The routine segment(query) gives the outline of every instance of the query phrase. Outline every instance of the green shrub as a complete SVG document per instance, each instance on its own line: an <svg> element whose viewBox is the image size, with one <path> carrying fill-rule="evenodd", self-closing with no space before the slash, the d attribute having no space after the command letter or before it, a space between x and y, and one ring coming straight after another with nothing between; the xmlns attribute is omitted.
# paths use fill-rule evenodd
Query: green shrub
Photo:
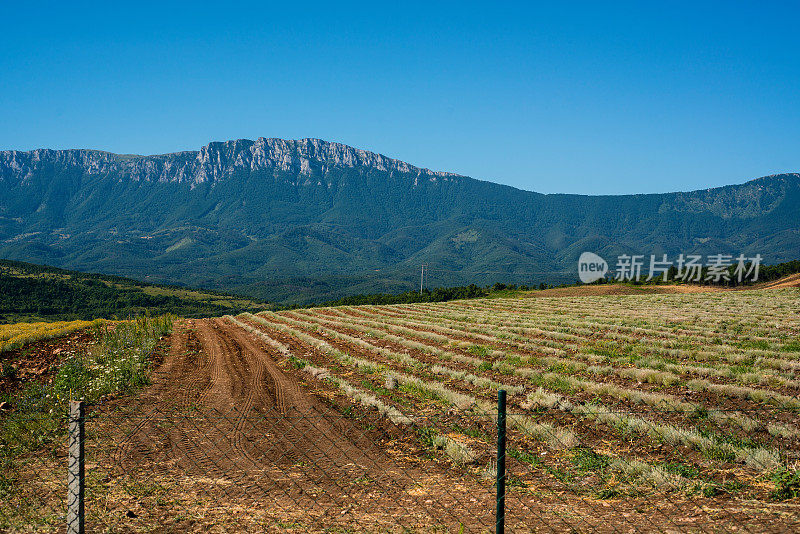
<svg viewBox="0 0 800 534"><path fill-rule="evenodd" d="M0 362L0 379L5 379L14 380L17 375L17 368L9 363L4 362Z"/></svg>
<svg viewBox="0 0 800 534"><path fill-rule="evenodd" d="M781 501L794 498L800 497L800 474L797 470L783 469L773 474L771 477L772 482L776 485L776 489L771 492L770 497L775 500Z"/></svg>
<svg viewBox="0 0 800 534"><path fill-rule="evenodd" d="M579 446L572 449L572 455L571 460L581 471L588 472L593 472L602 473L610 464L610 457L599 453L588 447Z"/></svg>
<svg viewBox="0 0 800 534"><path fill-rule="evenodd" d="M507 455L520 461L534 466L538 465L542 463L540 457L530 452L517 450L518 449L509 448L507 451Z"/></svg>
<svg viewBox="0 0 800 534"><path fill-rule="evenodd" d="M489 352L488 348L484 346L475 344L470 346L468 350L470 353L477 357L481 357L482 358L488 356Z"/></svg>

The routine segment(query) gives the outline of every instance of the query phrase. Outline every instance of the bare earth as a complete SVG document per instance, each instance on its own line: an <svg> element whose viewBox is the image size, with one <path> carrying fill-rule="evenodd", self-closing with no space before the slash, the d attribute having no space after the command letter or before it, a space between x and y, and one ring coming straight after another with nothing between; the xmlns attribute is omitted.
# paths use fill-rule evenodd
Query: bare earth
<svg viewBox="0 0 800 534"><path fill-rule="evenodd" d="M795 288L800 287L800 273L796 273L772 282L767 282L757 288L763 289L782 288Z"/></svg>
<svg viewBox="0 0 800 534"><path fill-rule="evenodd" d="M95 523L123 529L148 528L175 531L327 531L344 528L348 531L493 532L494 491L490 482L423 449L411 428L399 428L316 381L311 389L300 372L285 363L287 358L255 336L222 319L187 320L177 324L152 385L134 399L122 399L95 409L97 419L95 456L105 456L92 467L106 476L106 511ZM513 532L564 531L632 532L636 531L691 532L720 528L724 531L781 532L783 527L769 525L781 508L742 511L741 523L714 527L715 521L734 518L741 512L711 498L700 502L686 498L604 501L537 490L509 488L507 527ZM132 498L130 490L120 493L114 481L149 481L157 487L144 497ZM343 407L365 415L360 418L342 416ZM307 349L294 344L293 352Z"/></svg>
<svg viewBox="0 0 800 534"><path fill-rule="evenodd" d="M134 506L136 517L122 524L132 527L139 522L167 524L174 530L203 530L216 526L225 531L239 531L254 527L278 531L294 528L303 531L345 526L362 531L396 531L402 526L426 531L435 524L447 525L449 529L486 530L491 523L492 497L481 483L454 474L434 460L422 467L408 436L375 417L359 422L344 416L324 400L329 391L311 395L277 365L279 355L254 336L221 319L184 321L176 326L169 351L156 374L154 384L136 398L97 408L99 419L111 423L116 444L108 461L99 463L115 477L135 473L137 478L165 480L183 479L187 493L199 493L203 511L190 521L181 521L184 509L168 509L154 517L153 510ZM174 508L188 506L181 501Z"/></svg>
<svg viewBox="0 0 800 534"><path fill-rule="evenodd" d="M800 272L774 281L755 284L738 288L727 288L723 287L685 284L665 285L647 285L635 286L624 284L589 285L538 290L529 292L524 296L531 297L556 297L618 295L657 294L687 294L732 291L786 288L795 288L800 287Z"/></svg>

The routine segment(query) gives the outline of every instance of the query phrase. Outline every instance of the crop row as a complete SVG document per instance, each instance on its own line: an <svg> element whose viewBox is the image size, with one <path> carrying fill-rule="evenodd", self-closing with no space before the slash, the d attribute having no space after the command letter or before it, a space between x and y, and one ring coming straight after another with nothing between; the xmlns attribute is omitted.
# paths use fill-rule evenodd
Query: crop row
<svg viewBox="0 0 800 534"><path fill-rule="evenodd" d="M774 335L775 329L783 326L800 312L795 292L787 290L767 292L742 292L728 293L721 297L710 295L676 295L541 299L505 299L474 301L455 301L443 306L452 309L474 309L478 308L510 311L531 317L540 316L564 316L619 324L656 326L673 332L720 334L727 338L744 336L753 337Z"/></svg>
<svg viewBox="0 0 800 534"><path fill-rule="evenodd" d="M494 422L494 408L492 404L477 397L454 390L440 382L401 372L386 364L351 356L348 352L335 348L325 340L314 336L307 330L297 325L287 324L282 316L268 316L269 320L262 317L245 315L243 317L267 328L288 334L312 347L317 351L334 358L342 365L360 370L368 375L377 375L388 381L395 381L409 392L418 391L427 393L461 410L469 411L484 417L490 422ZM634 459L615 456L608 468L630 483L669 490L689 488L690 483L679 475L666 471L663 467ZM510 414L508 420L510 427L554 449L565 449L577 446L580 440L569 428L562 428L538 421L532 417L519 414ZM382 355L388 355L413 367L418 375L424 364L411 361L405 355L383 351ZM346 340L346 336L338 336L338 341ZM380 347L372 346L379 353ZM328 336L336 337L331 331ZM328 375L326 370L321 376Z"/></svg>
<svg viewBox="0 0 800 534"><path fill-rule="evenodd" d="M557 342L543 343L538 340L472 321L468 324L450 324L445 326L417 321L393 319L372 313L368 319L349 316L338 310L331 311L338 315L349 324L365 324L371 327L391 331L446 344L452 342L447 336L456 335L469 338L472 343L488 342L503 345L501 350L494 350L490 354L496 358L509 357L530 358L530 353L534 353L541 364L552 366L560 366L569 371L579 370L596 375L614 374L622 378L642 382L649 382L667 386L680 385L699 391L710 391L719 395L769 403L789 410L800 411L800 402L796 397L768 390L728 384L717 384L705 379L687 379L683 377L705 370L694 365L672 364L653 358L636 358L635 367L630 367L631 358L623 356L603 356L580 351L580 347L573 347L574 353L553 345ZM722 368L716 376L736 376ZM601 364L627 365L627 367L615 367ZM510 348L509 342L514 342L515 349ZM774 377L769 384L783 377ZM497 331L503 332L503 337L498 336Z"/></svg>
<svg viewBox="0 0 800 534"><path fill-rule="evenodd" d="M588 380L579 380L572 376L576 373L600 376L615 374L625 379L644 380L648 379L647 370L628 368L613 368L608 366L592 365L570 359L551 356L533 356L512 350L505 352L496 351L500 357L491 362L444 349L440 346L459 346L469 348L475 347L466 341L456 342L441 335L394 325L387 326L378 322L359 320L339 320L310 311L305 313L306 318L330 325L355 331L394 342L407 348L423 351L442 359L460 361L486 370L490 368L505 374L519 373L518 364L540 365L546 369L536 369L536 374L525 370L526 376L530 374L542 384L548 378L550 387L556 384L563 388L568 384L568 389L580 390L596 395L604 395L638 404L645 404L656 410L694 414L703 414L718 424L728 423L749 432L759 429L766 429L770 434L783 437L800 437L800 432L795 425L786 425L775 422L762 422L735 411L724 411L697 403L683 401L673 395L623 387L610 383L599 383ZM716 387L709 384L695 384L696 389ZM546 370L553 371L542 374Z"/></svg>
<svg viewBox="0 0 800 534"><path fill-rule="evenodd" d="M519 334L529 341L561 354L580 350L601 354L614 353L636 358L656 356L665 360L707 361L713 365L734 366L738 372L746 366L771 370L772 374L766 377L749 372L741 380L757 381L791 387L798 387L798 382L792 379L792 373L800 368L800 362L792 358L793 353L778 354L774 351L758 350L745 351L709 344L702 345L705 350L683 350L667 347L660 339L644 337L621 339L619 335L608 336L607 332L597 327L580 332L573 328L551 329L540 327L547 319L537 318L537 324L532 325L524 317L496 315L451 315L444 313L429 314L409 312L402 318L383 315L383 309L375 307L372 311L357 310L359 315L365 314L380 320L395 321L435 330L440 327L451 328L455 327L472 332L481 333L490 325L492 331L503 333L502 339L509 334ZM715 372L712 367L708 374L732 377L737 374L725 369ZM698 339L693 342L699 346L704 340ZM701 374L704 367L694 365Z"/></svg>
<svg viewBox="0 0 800 534"><path fill-rule="evenodd" d="M601 300L584 301L572 306L561 299L530 299L535 305L525 305L509 300L473 301L458 301L435 307L436 311L445 310L470 313L485 311L508 314L523 318L548 321L552 323L567 322L593 327L598 324L604 325L604 330L616 328L629 329L634 332L638 326L671 336L692 336L717 337L724 340L753 339L757 340L774 336L776 328L785 326L792 313L782 312L776 316L766 317L755 312L749 315L745 321L742 317L725 321L711 320L717 311L712 310L705 313L682 311L671 316L669 309L673 302L665 298L661 300L659 306L650 308L643 306L638 298L619 302L605 298ZM739 313L746 304L735 301L734 305ZM426 305L413 305L405 308L425 309ZM398 307L394 311L405 314L409 310ZM770 304L764 303L751 309L758 310Z"/></svg>
<svg viewBox="0 0 800 534"><path fill-rule="evenodd" d="M722 357L734 363L748 360L763 361L765 365L780 369L785 368L793 370L800 369L800 352L783 350L793 345L763 338L740 340L736 346L729 345L719 336L705 337L697 333L685 334L674 333L635 326L624 326L600 322L590 322L577 318L566 318L562 315L552 315L511 313L495 310L474 310L470 313L456 313L445 305L434 310L420 306L415 308L404 308L404 313L398 317L409 320L465 322L496 325L500 328L514 328L531 336L543 337L558 343L586 343L597 339L600 334L604 341L620 344L643 345L650 351L674 358L686 356L696 359L713 359ZM359 309L359 313L377 314L391 312L385 308L375 307L369 313ZM785 335L785 326L772 334ZM782 358L774 358L776 352L783 353ZM741 347L750 344L749 348Z"/></svg>
<svg viewBox="0 0 800 534"><path fill-rule="evenodd" d="M582 406L572 411L579 416L593 418L598 413L611 414L617 424L612 425L625 431L635 430L639 432L649 428L649 434L660 441L688 446L704 453L722 455L762 470L774 469L780 462L780 457L776 452L757 446L735 446L708 436L702 436L696 431L679 428L672 425L617 412L601 405L595 405L589 408ZM435 364L428 364L413 358L409 355L386 348L323 326L319 323L298 320L282 315L264 313L270 318L270 325L284 323L284 328L293 329L294 335L303 330L318 332L322 335L358 347L363 351L389 358L409 368L443 376L463 383L468 387L477 387L482 390L503 388L514 394L522 394L524 387L500 383L485 377ZM511 372L517 376L538 381L541 376L541 371L528 368L510 368Z"/></svg>

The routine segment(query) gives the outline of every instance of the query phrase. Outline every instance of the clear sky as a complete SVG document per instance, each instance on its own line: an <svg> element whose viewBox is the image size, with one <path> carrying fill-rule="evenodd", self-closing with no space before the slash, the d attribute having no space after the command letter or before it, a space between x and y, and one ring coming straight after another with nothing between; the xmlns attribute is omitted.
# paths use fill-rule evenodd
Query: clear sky
<svg viewBox="0 0 800 534"><path fill-rule="evenodd" d="M743 182L766 174L800 171L800 5L796 2L649 2L523 3L381 3L305 2L80 3L4 2L0 35L0 149L93 148L122 153L150 154L196 149L210 141L263 136L289 138L315 137L349 144L437 170L446 170L534 191L598 194L689 190Z"/></svg>

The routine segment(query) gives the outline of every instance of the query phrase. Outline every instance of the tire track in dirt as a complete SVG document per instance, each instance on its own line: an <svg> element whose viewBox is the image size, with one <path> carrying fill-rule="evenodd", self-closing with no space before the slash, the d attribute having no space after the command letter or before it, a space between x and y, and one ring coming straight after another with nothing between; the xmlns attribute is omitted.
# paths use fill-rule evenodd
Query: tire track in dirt
<svg viewBox="0 0 800 534"><path fill-rule="evenodd" d="M171 358L179 362L174 366L181 372L163 375L155 402L165 407L169 417L177 413L176 420L171 420L174 426L167 436L169 441L175 449L176 457L184 459L191 469L216 474L224 471L226 466L234 462L226 454L217 459L210 455L207 446L202 446L219 430L215 424L210 428L200 428L195 424L190 424L191 408L203 409L207 404L207 400L212 394L224 387L224 370L222 362L222 351L219 346L211 343L205 321L191 321L191 335L195 335L200 345L199 356L203 362L202 366L193 365L192 359L184 356L189 354L188 345L170 354ZM174 408L168 405L172 398L182 399ZM179 389L175 387L176 383L183 385ZM181 395L174 395L176 388ZM189 412L185 417L182 413Z"/></svg>
<svg viewBox="0 0 800 534"><path fill-rule="evenodd" d="M301 390L297 384L287 378L276 364L272 354L274 349L265 345L260 339L228 322L223 325L225 335L231 336L232 340L244 349L249 358L253 358L252 365L266 371L267 381L274 393L273 404L270 411L283 426L282 433L286 449L286 456L291 458L297 456L304 457L324 470L339 469L354 466L366 471L368 465L381 465L381 458L367 456L364 450L346 438L342 428L337 428L330 422L341 419L337 414L332 414L314 399ZM356 458L362 458L361 466L351 461ZM302 423L298 429L296 423ZM332 458L331 450L336 455Z"/></svg>
<svg viewBox="0 0 800 534"><path fill-rule="evenodd" d="M216 394L222 399L236 397L234 389L246 372L237 366L238 358L227 358L226 354L233 349L220 343L218 335L210 328L207 321L183 321L176 324L172 336L170 352L153 375L153 383L125 409L130 414L129 425L121 424L127 431L114 451L115 464L129 470L136 469L141 462L156 465L164 458L177 458L188 471L219 475L230 472L233 466L242 463L240 458L221 448L236 433L226 423L230 415L231 404L217 403L209 410L209 398ZM193 350L192 341L200 345L202 350ZM196 424L202 420L208 424Z"/></svg>
<svg viewBox="0 0 800 534"><path fill-rule="evenodd" d="M383 459L367 456L364 450L346 437L347 429L339 428L330 421L340 422L341 416L322 406L285 376L275 362L275 349L222 319L192 321L176 325L169 354L154 375L154 382L137 398L136 407L145 415L127 426L127 435L118 446L116 455L121 462L124 457L152 460L161 455L156 449L153 438L164 434L153 419L162 416L170 419L166 442L159 445L187 459L187 466L214 473L224 472L227 466L245 463L254 468L273 466L276 460L283 463L308 462L325 471L336 471L341 475L355 468L366 473L366 465L379 466ZM274 438L274 443L255 454L253 449L264 440L253 438L265 427ZM204 428L184 423L194 416L180 417L179 413L190 408L198 410L196 420L209 422ZM190 357L191 351L189 345L193 329L203 349L196 358ZM220 444L231 443L232 449L224 451ZM363 459L357 465L348 459Z"/></svg>
<svg viewBox="0 0 800 534"><path fill-rule="evenodd" d="M184 416L185 423L200 421L204 425L177 425L175 436L190 460L194 459L200 468L210 473L220 474L257 468L258 462L243 445L242 437L246 419L251 409L256 392L251 384L247 383L250 370L242 357L242 350L219 333L219 326L216 321L197 321L198 335L209 362L208 367L196 371L194 377L188 381L189 385L203 382L203 374L207 372L209 376L209 387L200 393L195 405L199 412ZM222 449L227 443L231 449Z"/></svg>
<svg viewBox="0 0 800 534"><path fill-rule="evenodd" d="M272 421L274 441L270 446L260 448L248 439L248 445L253 445L262 455L257 459L268 465L278 462L288 469L292 464L313 466L303 474L308 479L315 485L325 487L324 493L334 500L344 498L351 506L357 504L342 486L344 480L357 480L369 476L376 479L386 475L388 459L352 442L348 436L358 435L359 431L354 428L341 428L342 417L338 414L333 414L304 392L294 381L287 378L275 362L276 350L258 338L227 322L215 321L216 333L227 338L226 343L235 345L247 361L251 370L250 389L258 392L254 404L246 407L258 409L258 415L264 415Z"/></svg>
<svg viewBox="0 0 800 534"><path fill-rule="evenodd" d="M192 393L203 389L200 385L203 379L192 372L193 362L188 356L193 353L189 350L190 340L192 336L192 323L188 321L175 322L171 336L169 353L161 364L153 373L153 383L129 408L132 413L140 412L146 415L138 417L138 422L134 427L127 429L128 433L118 440L118 445L115 450L114 460L117 465L124 465L123 460L132 456L131 451L132 447L137 449L138 455L152 457L148 445L142 442L142 436L152 436L154 432L153 423L163 408L153 399L159 399L168 393L171 381L179 381L191 386L182 390L180 406L185 408L192 404L189 398ZM180 354L182 358L174 357Z"/></svg>
<svg viewBox="0 0 800 534"><path fill-rule="evenodd" d="M267 372L265 378L265 388L273 390L275 401L271 413L278 418L275 432L279 437L277 446L281 451L281 458L289 463L311 466L312 470L306 470L304 476L316 485L326 486L323 492L333 499L342 498L349 502L348 506L363 506L365 502L356 502L348 492L347 485L359 480L371 479L386 487L401 492L404 485L411 483L412 478L382 452L371 449L372 444L353 442L364 432L337 413L333 413L301 389L297 383L285 376L274 359L282 357L279 351L262 339L227 321L224 325L224 334L229 336L244 349L245 354L256 357ZM420 472L415 479L425 478ZM368 501L375 497L367 497Z"/></svg>
<svg viewBox="0 0 800 534"><path fill-rule="evenodd" d="M414 508L420 517L440 516L443 521L452 522L456 520L448 505L421 504L417 489L431 474L401 463L373 441L359 423L344 416L306 391L291 375L285 374L277 362L287 357L273 345L223 319L184 320L175 324L169 352L153 374L153 383L135 397L119 400L117 413L109 412L108 430L112 459L110 470L135 477L192 481L194 491L213 502L221 498L232 503L252 502L297 514L297 510L313 510L313 517L322 517L330 512L345 513L378 514L391 524L393 517Z"/></svg>
<svg viewBox="0 0 800 534"><path fill-rule="evenodd" d="M243 441L245 428L249 418L253 415L253 408L257 400L264 404L273 404L269 396L258 386L263 383L265 373L263 364L256 358L234 341L224 331L224 326L221 320L214 320L211 324L211 330L205 332L209 337L213 336L212 342L216 348L221 349L221 354L227 355L225 362L230 371L231 383L231 392L230 399L219 399L223 404L220 408L227 409L235 414L235 420L232 426L233 447L254 465L258 466L258 461L247 449ZM234 401L229 408L224 404Z"/></svg>
<svg viewBox="0 0 800 534"><path fill-rule="evenodd" d="M247 354L252 356L252 363L258 370L258 376L254 383L263 382L267 376L274 392L275 406L279 413L286 414L288 406L301 411L311 409L311 403L306 395L302 394L296 384L287 379L275 362L271 354L273 349L265 347L260 340L256 340L249 334L229 323L225 323L224 327L226 332L230 336L246 350Z"/></svg>
<svg viewBox="0 0 800 534"><path fill-rule="evenodd" d="M183 340L184 344L178 348L173 348L172 354L186 354L187 356L181 363L184 368L182 378L186 384L182 398L182 407L188 407L195 403L202 403L212 384L212 374L211 370L214 363L206 351L202 350L202 344L197 334L195 323L191 322L183 329L186 333ZM194 373L197 366L202 369L201 373ZM193 350L193 345L197 345L197 350Z"/></svg>
<svg viewBox="0 0 800 534"><path fill-rule="evenodd" d="M231 358L226 355L226 349L230 351L230 347L223 347L219 337L212 327L209 321L197 321L198 334L203 350L210 362L208 373L211 385L198 397L198 404L206 409L210 403L216 408L221 409L227 404L231 407L234 396L234 388L238 382L236 378L232 380L230 375L234 373L238 377L245 373L238 370L236 364L238 358ZM205 374L205 370L195 371L192 381L196 383L202 380Z"/></svg>

